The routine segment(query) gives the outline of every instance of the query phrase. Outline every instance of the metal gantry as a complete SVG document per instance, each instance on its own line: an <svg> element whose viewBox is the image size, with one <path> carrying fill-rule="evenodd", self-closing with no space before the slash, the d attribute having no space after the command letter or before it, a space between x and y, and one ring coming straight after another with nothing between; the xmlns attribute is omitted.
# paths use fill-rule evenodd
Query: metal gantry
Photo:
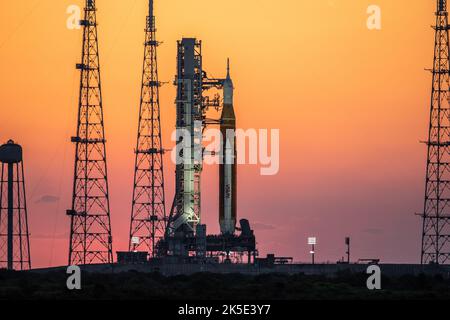
<svg viewBox="0 0 450 320"><path fill-rule="evenodd" d="M449 92L450 88L449 79L450 66L449 51L449 34L447 0L437 0L435 35L434 60L432 74L432 85L429 133L427 144L428 152L427 161L425 195L423 216L421 263L426 264L430 263L445 264L450 262L450 119Z"/></svg>
<svg viewBox="0 0 450 320"><path fill-rule="evenodd" d="M25 182L22 151L21 146L10 140L5 144L0 147L0 248L0 268L6 268L10 270L24 270L31 269L31 262L27 210L25 188Z"/></svg>
<svg viewBox="0 0 450 320"><path fill-rule="evenodd" d="M77 135L71 139L75 144L75 160L72 208L66 212L71 220L69 258L69 265L101 263L113 263L109 197L107 172L104 124L101 89L96 13L95 0L86 0L84 11L84 19L79 22L83 28L83 38L82 61L76 67L81 71L77 128Z"/></svg>
<svg viewBox="0 0 450 320"><path fill-rule="evenodd" d="M151 257L157 256L157 243L164 237L167 221L165 207L165 199L163 165L163 155L164 151L162 145L160 113L159 88L161 84L158 78L157 57L157 48L159 43L156 39L156 27L153 6L153 0L149 0L149 14L146 20L143 69L137 139L135 154L134 181L131 218L129 241L129 251L147 251Z"/></svg>
<svg viewBox="0 0 450 320"><path fill-rule="evenodd" d="M204 122L203 89L203 76L201 46L201 42L193 38L184 38L177 44L177 73L175 83L177 87L176 110L177 145L176 153L178 157L176 167L176 189L172 207L169 218L168 233L182 232L186 234L194 234L197 226L201 220L201 199L200 184L202 168L203 149L202 144L202 137Z"/></svg>
<svg viewBox="0 0 450 320"><path fill-rule="evenodd" d="M202 42L194 38L184 38L177 44L177 74L174 83L177 87L176 110L176 154L177 158L176 169L176 188L165 236L165 249L169 255L186 256L191 254L194 248L191 244L192 239L196 238L197 256L202 256L206 250L206 242L204 246L198 246L201 242L206 240L206 226L201 224L201 176L203 168L203 158L205 154L205 149L203 145L203 137L205 129L211 125L221 125L224 119L220 119L220 111L224 106L220 95L217 91L223 90L226 83L227 90L226 99L231 104L232 88L231 79L223 79L209 78L202 64ZM210 110L215 110L219 115L219 119L209 118L206 113Z"/></svg>

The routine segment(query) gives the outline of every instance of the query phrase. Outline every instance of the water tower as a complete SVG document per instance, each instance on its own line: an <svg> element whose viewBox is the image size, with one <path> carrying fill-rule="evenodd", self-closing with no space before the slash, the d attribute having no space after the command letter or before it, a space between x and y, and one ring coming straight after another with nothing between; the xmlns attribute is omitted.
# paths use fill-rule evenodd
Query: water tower
<svg viewBox="0 0 450 320"><path fill-rule="evenodd" d="M0 268L6 268L10 270L24 270L32 268L31 266L28 225L23 162L22 151L22 147L10 140L5 144L0 147L0 163L1 165L0 178Z"/></svg>

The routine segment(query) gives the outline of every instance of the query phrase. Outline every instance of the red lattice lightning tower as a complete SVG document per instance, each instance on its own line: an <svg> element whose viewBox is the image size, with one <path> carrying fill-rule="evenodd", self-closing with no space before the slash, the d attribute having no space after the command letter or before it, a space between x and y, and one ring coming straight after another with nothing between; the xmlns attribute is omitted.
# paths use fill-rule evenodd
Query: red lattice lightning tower
<svg viewBox="0 0 450 320"><path fill-rule="evenodd" d="M83 28L83 37L82 60L76 67L81 71L80 83L77 134L72 140L76 145L72 208L66 212L71 218L69 265L101 263L112 263L113 259L107 172L104 124L101 89L100 73L95 0L86 0L86 5L84 11L84 19L79 22Z"/></svg>
<svg viewBox="0 0 450 320"><path fill-rule="evenodd" d="M449 92L450 88L449 79L450 66L449 53L449 34L447 4L447 0L437 0L434 56L432 75L432 85L429 133L427 144L428 151L427 162L425 196L423 218L421 262L424 264L428 263L445 264L450 262L450 119Z"/></svg>
<svg viewBox="0 0 450 320"><path fill-rule="evenodd" d="M137 141L135 152L135 168L131 219L129 243L129 250L148 252L150 256L155 256L157 242L164 237L167 222L165 208L165 200L163 166L163 151L161 137L159 90L161 84L158 79L157 58L157 48L159 44L156 38L155 18L153 12L153 0L149 0L149 14L146 21L143 69Z"/></svg>

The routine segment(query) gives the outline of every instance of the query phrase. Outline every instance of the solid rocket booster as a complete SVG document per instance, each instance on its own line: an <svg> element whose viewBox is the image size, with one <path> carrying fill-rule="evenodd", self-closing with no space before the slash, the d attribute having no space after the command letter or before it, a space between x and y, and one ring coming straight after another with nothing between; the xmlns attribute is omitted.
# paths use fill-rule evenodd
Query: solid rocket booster
<svg viewBox="0 0 450 320"><path fill-rule="evenodd" d="M234 234L235 230L237 216L236 212L237 202L237 188L236 179L237 175L236 158L236 140L235 136L236 124L236 119L233 104L233 84L230 77L229 60L227 66L227 76L223 84L223 89L224 103L222 111L220 130L222 134L222 141L220 151L219 178L220 189L219 196L219 221L222 234Z"/></svg>

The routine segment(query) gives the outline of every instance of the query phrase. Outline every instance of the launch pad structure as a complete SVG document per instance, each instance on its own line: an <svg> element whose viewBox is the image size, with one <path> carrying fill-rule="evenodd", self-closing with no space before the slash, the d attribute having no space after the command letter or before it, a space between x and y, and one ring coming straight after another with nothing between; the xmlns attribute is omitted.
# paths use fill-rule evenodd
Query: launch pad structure
<svg viewBox="0 0 450 320"><path fill-rule="evenodd" d="M177 69L177 75L174 83L177 87L176 110L177 145L176 153L177 157L176 172L176 190L170 214L166 236L162 244L166 248L165 252L169 255L180 256L194 256L198 258L219 257L225 254L225 261L230 261L230 253L246 254L249 262L256 254L256 241L247 219L240 220L241 235L235 236L237 213L236 207L237 203L236 181L237 177L235 135L236 123L233 105L233 85L230 75L229 61L227 65L227 76L223 79L209 78L207 72L203 69L201 42L194 38L184 38L178 42ZM219 153L219 222L221 233L217 235L207 235L206 225L201 224L201 177L205 152L202 144L203 132L209 125L218 125L222 134ZM208 118L206 114L212 108L221 115L216 118ZM222 97L217 93L211 97L205 93L212 88L222 92Z"/></svg>
<svg viewBox="0 0 450 320"><path fill-rule="evenodd" d="M154 0L149 0L149 14L146 21L143 70L135 167L131 223L128 252L117 252L119 262L134 262L165 258L198 261L243 261L243 256L247 256L247 262L254 261L257 254L255 237L248 220L240 219L240 227L236 229L237 217L237 178L235 137L236 119L233 104L233 84L231 79L229 61L227 65L227 77L220 79L210 78L203 67L202 42L194 38L184 38L177 43L177 72L174 83L177 91L176 100L176 149L175 192L170 211L166 217L163 160L164 150L162 144L159 96L159 86L156 50L160 43L156 39L156 21L154 13ZM203 160L206 152L203 146L203 134L207 127L212 125L219 126L224 140L220 143L219 159L219 207L218 214L221 233L217 235L208 235L206 227L201 221L201 179L203 168ZM206 113L211 110L215 111L215 118L209 118ZM240 230L240 234L236 236L236 230Z"/></svg>

